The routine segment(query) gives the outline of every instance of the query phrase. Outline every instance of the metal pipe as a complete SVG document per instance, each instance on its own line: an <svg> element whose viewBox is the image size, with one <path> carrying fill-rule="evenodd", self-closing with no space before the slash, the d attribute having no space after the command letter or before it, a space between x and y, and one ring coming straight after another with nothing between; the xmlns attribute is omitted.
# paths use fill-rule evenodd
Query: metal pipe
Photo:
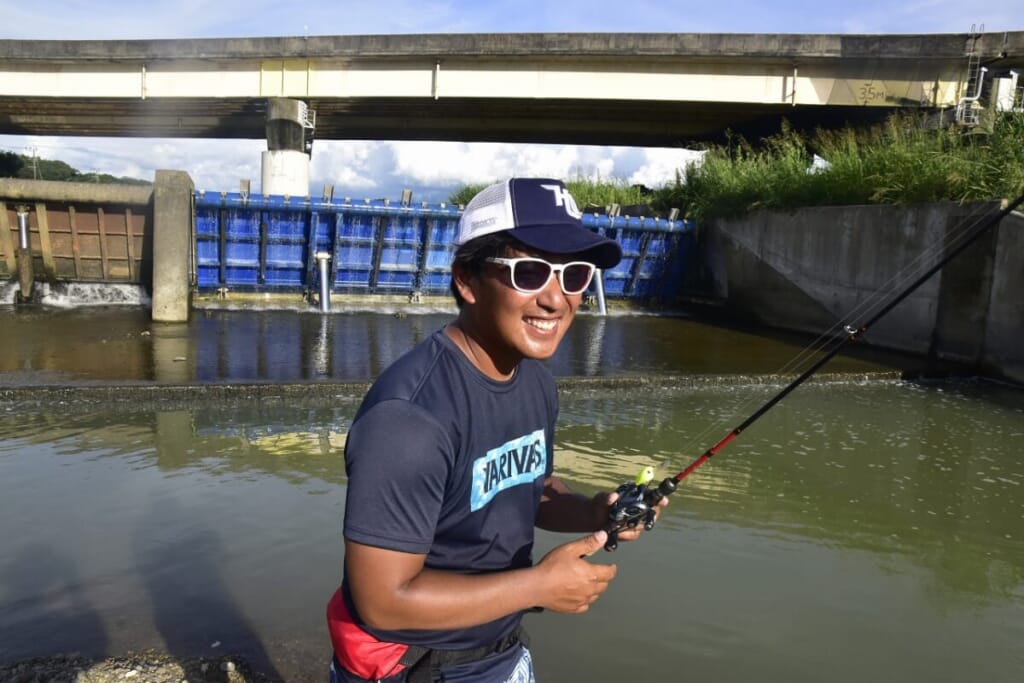
<svg viewBox="0 0 1024 683"><path fill-rule="evenodd" d="M597 269L595 273L595 283L597 292L598 308L599 314L603 316L607 315L604 287L603 284L603 272L601 269Z"/></svg>
<svg viewBox="0 0 1024 683"><path fill-rule="evenodd" d="M18 278L20 290L16 300L21 304L31 300L34 282L34 275L28 223L29 207L22 205L16 206L19 232L19 247L17 253L17 262Z"/></svg>
<svg viewBox="0 0 1024 683"><path fill-rule="evenodd" d="M28 217L29 208L19 205L17 208L17 215L19 234L19 249L26 250L30 248Z"/></svg>
<svg viewBox="0 0 1024 683"><path fill-rule="evenodd" d="M330 252L318 251L315 255L319 268L320 292L319 299L320 311L325 313L331 311L329 272L328 264L331 257Z"/></svg>

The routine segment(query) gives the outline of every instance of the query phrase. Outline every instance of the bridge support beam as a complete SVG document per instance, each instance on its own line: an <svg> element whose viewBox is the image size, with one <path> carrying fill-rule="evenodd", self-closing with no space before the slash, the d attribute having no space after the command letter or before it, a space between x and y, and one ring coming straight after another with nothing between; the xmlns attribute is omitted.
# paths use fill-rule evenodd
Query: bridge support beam
<svg viewBox="0 0 1024 683"><path fill-rule="evenodd" d="M160 322L188 322L190 306L190 266L192 262L191 237L193 230L193 202L194 184L189 175L184 171L156 170L153 192L153 255L152 320Z"/></svg>
<svg viewBox="0 0 1024 683"><path fill-rule="evenodd" d="M304 101L285 98L273 98L268 101L266 128L267 150L262 153L262 195L284 195L304 197L309 196L309 167L312 144L312 122L310 112Z"/></svg>

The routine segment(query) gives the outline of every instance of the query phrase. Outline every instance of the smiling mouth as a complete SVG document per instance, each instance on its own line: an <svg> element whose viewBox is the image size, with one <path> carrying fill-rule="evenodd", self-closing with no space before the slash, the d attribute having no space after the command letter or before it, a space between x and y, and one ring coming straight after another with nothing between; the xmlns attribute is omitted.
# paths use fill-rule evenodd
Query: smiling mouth
<svg viewBox="0 0 1024 683"><path fill-rule="evenodd" d="M531 318L524 320L527 324L542 331L548 332L554 330L557 324L557 322L553 320L544 320Z"/></svg>

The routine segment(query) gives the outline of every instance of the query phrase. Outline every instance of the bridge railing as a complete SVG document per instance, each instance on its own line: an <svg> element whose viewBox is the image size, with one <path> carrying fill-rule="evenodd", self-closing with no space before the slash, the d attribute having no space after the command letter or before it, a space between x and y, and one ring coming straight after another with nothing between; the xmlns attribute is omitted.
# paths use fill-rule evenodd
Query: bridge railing
<svg viewBox="0 0 1024 683"><path fill-rule="evenodd" d="M332 291L341 293L442 295L448 292L453 243L461 211L458 207L442 204L403 205L385 200L316 200L278 196L252 196L239 193L198 191L195 195L195 282L199 293L222 291L254 292L314 290L318 283L317 252L329 253L329 284ZM583 218L584 225L619 242L624 252L621 264L603 273L605 293L609 298L634 299L669 298L678 291L694 250L695 228L693 222L655 218L620 216L611 217L587 213Z"/></svg>

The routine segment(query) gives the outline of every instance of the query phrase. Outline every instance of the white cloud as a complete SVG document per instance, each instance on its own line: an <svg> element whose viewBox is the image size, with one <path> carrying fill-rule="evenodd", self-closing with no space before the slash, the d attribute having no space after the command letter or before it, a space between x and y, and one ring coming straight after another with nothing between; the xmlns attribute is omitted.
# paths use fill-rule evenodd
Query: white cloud
<svg viewBox="0 0 1024 683"><path fill-rule="evenodd" d="M693 150L656 148L644 150L644 163L627 177L631 184L641 184L652 188L664 185L673 181L677 170L681 171L691 164L698 163L703 157L703 152Z"/></svg>

